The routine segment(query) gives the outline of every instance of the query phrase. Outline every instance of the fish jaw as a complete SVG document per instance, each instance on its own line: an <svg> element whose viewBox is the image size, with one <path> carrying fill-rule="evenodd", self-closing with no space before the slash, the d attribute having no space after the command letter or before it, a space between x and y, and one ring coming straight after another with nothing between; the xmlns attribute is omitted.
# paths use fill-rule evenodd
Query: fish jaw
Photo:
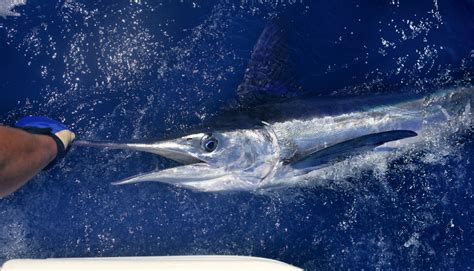
<svg viewBox="0 0 474 271"><path fill-rule="evenodd" d="M270 126L265 126L254 129L240 130L227 132L201 133L189 135L179 138L147 144L127 144L126 149L145 151L157 154L163 157L182 163L184 165L134 176L114 183L118 185L152 181L166 183L190 188L202 191L218 191L253 190L257 189L262 180L276 170L276 166L279 162L279 147L278 142ZM211 137L217 145L213 151L205 150L205 141ZM114 146L106 145L113 148Z"/></svg>
<svg viewBox="0 0 474 271"><path fill-rule="evenodd" d="M195 164L180 166L162 170L155 171L130 177L113 183L115 185L133 184L143 182L159 182L183 187L205 192L214 192L232 189L230 190L252 190L256 189L257 185L240 178L238 176L228 172L221 168L216 168L204 163Z"/></svg>

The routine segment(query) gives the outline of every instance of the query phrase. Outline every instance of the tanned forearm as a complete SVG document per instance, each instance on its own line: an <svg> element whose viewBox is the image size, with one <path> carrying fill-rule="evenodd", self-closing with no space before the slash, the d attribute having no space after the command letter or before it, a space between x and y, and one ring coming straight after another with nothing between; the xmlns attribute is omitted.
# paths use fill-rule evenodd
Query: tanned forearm
<svg viewBox="0 0 474 271"><path fill-rule="evenodd" d="M51 162L56 157L57 151L57 146L55 142L50 136L31 134L22 130L4 126L0 126L0 197L5 197L19 188Z"/></svg>

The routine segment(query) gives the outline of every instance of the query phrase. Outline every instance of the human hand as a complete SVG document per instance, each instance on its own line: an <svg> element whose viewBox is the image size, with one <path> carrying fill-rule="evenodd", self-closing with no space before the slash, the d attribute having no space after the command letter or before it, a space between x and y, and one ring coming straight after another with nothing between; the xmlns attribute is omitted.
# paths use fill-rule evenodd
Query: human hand
<svg viewBox="0 0 474 271"><path fill-rule="evenodd" d="M36 134L47 135L53 138L57 145L58 152L57 156L63 155L66 151L72 142L75 138L75 134L71 131L63 124L51 119L45 117L41 117L29 116L21 119L16 123L14 127L24 130L30 133Z"/></svg>

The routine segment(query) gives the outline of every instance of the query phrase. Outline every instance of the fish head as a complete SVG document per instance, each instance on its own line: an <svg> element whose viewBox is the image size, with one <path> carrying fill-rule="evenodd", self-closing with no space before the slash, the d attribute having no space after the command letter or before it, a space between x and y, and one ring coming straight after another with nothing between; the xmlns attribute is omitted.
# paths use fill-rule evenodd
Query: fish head
<svg viewBox="0 0 474 271"><path fill-rule="evenodd" d="M129 178L116 184L134 183L145 181L156 181L180 185L206 191L254 189L265 177L269 175L278 163L279 159L279 146L273 131L267 126L251 129L242 129L222 132L218 131L192 134L169 140L157 142L150 146L149 151L172 160L182 163L183 165Z"/></svg>

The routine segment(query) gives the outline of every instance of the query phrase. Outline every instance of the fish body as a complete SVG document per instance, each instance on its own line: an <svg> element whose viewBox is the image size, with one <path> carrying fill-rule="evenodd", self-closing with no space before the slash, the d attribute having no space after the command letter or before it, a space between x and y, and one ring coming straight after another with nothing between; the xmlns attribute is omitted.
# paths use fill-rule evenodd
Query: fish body
<svg viewBox="0 0 474 271"><path fill-rule="evenodd" d="M260 190L291 184L298 184L310 179L319 171L347 159L372 151L397 149L412 145L432 135L435 130L444 129L454 123L461 123L472 129L470 104L474 94L474 88L462 88L441 91L428 96L385 95L381 96L321 99L307 95L295 82L287 64L288 58L285 34L278 22L270 22L261 35L254 49L242 82L236 91L239 100L205 125L206 129L180 137L148 143L111 143L84 141L76 141L75 146L101 147L150 152L180 162L181 166L153 171L128 178L114 184L126 184L151 181L167 183L203 191Z"/></svg>
<svg viewBox="0 0 474 271"><path fill-rule="evenodd" d="M470 103L474 95L474 88L467 88L440 92L436 94L412 100L368 108L355 105L364 103L360 97L352 104L360 110L351 111L341 105L328 115L317 110L312 114L306 113L304 117L272 121L268 119L260 124L250 128L239 128L191 134L183 137L151 143L133 143L125 144L78 141L76 145L92 146L150 152L180 162L183 166L161 170L130 177L115 184L127 184L148 181L157 181L204 191L255 190L272 188L290 183L297 184L315 174L318 170L332 165L345 159L370 151L405 148L425 139L436 130L443 129L453 123L462 122L465 127L472 127L472 120ZM368 97L365 104L369 106L373 101ZM309 99L307 103L314 105ZM351 103L343 103L349 107ZM274 104L272 110L277 110ZM252 116L255 112L246 114Z"/></svg>

